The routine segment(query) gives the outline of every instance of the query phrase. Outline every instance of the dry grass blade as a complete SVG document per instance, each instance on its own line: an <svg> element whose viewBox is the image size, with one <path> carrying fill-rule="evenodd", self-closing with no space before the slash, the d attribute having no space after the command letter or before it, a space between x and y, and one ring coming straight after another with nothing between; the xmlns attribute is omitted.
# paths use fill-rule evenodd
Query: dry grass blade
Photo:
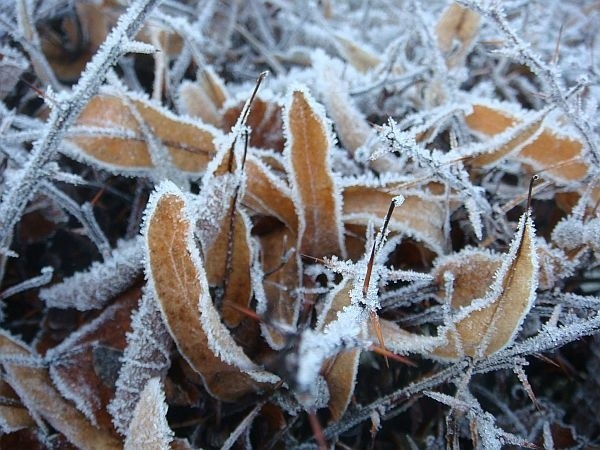
<svg viewBox="0 0 600 450"><path fill-rule="evenodd" d="M517 232L509 250L495 276L490 278L483 286L492 285L485 296L473 299L470 304L459 309L450 327L446 332L448 344L433 351L434 355L446 358L460 358L463 354L476 358L488 356L509 345L520 327L533 302L538 281L538 264L536 251L534 227L528 211L521 218ZM455 299L460 299L453 294L452 307L459 306ZM471 266L470 270L479 272L481 269ZM489 269L494 265L490 259ZM468 284L474 284L472 278ZM464 297L460 301L466 301Z"/></svg>
<svg viewBox="0 0 600 450"><path fill-rule="evenodd" d="M152 450L163 450L169 448L169 445L173 438L173 433L170 429L166 419L167 407L163 390L159 378L154 378L149 380L146 386L142 392L134 411L132 420L130 424L124 446L124 450L135 450L139 449Z"/></svg>
<svg viewBox="0 0 600 450"><path fill-rule="evenodd" d="M53 386L46 368L29 366L12 362L2 362L5 380L18 395L22 402L31 412L40 416L54 428L60 432L73 444L82 449L101 449L112 450L121 446L119 441L115 436L95 427L69 402L64 399ZM0 351L3 355L25 360L34 356L30 349L5 332L0 332Z"/></svg>
<svg viewBox="0 0 600 450"><path fill-rule="evenodd" d="M109 169L123 172L153 169L156 162L152 161L150 150L144 140L140 125L126 102L116 96L108 95L97 95L91 99L78 118L77 124L80 128L74 130L70 136L70 141L82 151L80 157L97 163ZM203 172L216 151L213 140L218 134L217 129L177 117L165 109L152 104L140 97L131 101L151 131L167 148L173 165L184 172L197 173ZM84 130L91 127L97 131L93 137Z"/></svg>
<svg viewBox="0 0 600 450"><path fill-rule="evenodd" d="M146 273L150 280L150 287L155 291L163 316L180 352L190 364L202 377L209 392L222 400L233 401L258 388L256 380L269 382L277 378L257 368L236 344L227 330L221 323L211 299L204 269L195 247L190 214L182 193L172 183L164 183L154 195L148 207L145 228L147 251Z"/></svg>
<svg viewBox="0 0 600 450"><path fill-rule="evenodd" d="M330 127L322 107L315 102L306 91L297 89L291 93L285 112L286 135L287 137L286 152L290 165L289 170L294 199L300 220L300 253L320 257L328 255L344 255L343 230L341 219L341 203L328 157L333 144Z"/></svg>

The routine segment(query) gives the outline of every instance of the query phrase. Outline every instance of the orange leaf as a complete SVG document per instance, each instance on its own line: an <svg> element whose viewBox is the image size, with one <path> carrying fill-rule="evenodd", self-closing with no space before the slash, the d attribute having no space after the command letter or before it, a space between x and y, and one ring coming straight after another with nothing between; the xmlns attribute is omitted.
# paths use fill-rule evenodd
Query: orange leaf
<svg viewBox="0 0 600 450"><path fill-rule="evenodd" d="M19 364L15 362L3 362L4 379L19 396L24 405L34 414L38 414L54 428L60 432L73 444L82 449L102 449L111 450L120 447L120 442L115 436L95 427L69 402L54 388L46 369L35 366ZM0 331L0 352L6 356L26 359L35 357L32 351L24 344L16 340L6 332Z"/></svg>
<svg viewBox="0 0 600 450"><path fill-rule="evenodd" d="M446 58L446 65L451 68L463 62L477 34L480 22L480 18L479 14L467 8L462 7L453 2L443 13L436 27L437 40L438 46ZM458 48L455 47L456 41L459 43Z"/></svg>
<svg viewBox="0 0 600 450"><path fill-rule="evenodd" d="M146 237L147 255L147 274L150 286L155 292L166 324L180 352L192 367L201 375L208 390L216 397L226 401L233 401L250 392L256 391L261 385L277 383L278 378L256 366L233 340L227 329L221 322L210 296L206 274L194 242L191 209L181 192L172 183L166 182L159 186L158 192L153 195L147 209L144 233Z"/></svg>
<svg viewBox="0 0 600 450"><path fill-rule="evenodd" d="M285 151L289 162L289 171L294 201L300 218L299 245L301 253L316 257L331 255L344 255L343 228L341 221L341 200L331 169L329 156L333 143L330 127L322 107L315 102L306 91L298 89L292 92L287 103L284 118L287 140Z"/></svg>
<svg viewBox="0 0 600 450"><path fill-rule="evenodd" d="M97 95L91 99L80 115L69 139L82 153L74 155L94 162L104 167L124 173L137 173L152 169L155 165L139 124L129 106L123 99L112 95ZM155 105L145 99L135 98L130 101L154 136L166 147L174 166L184 172L197 173L203 172L216 151L213 140L219 134L214 128L175 116L164 108Z"/></svg>

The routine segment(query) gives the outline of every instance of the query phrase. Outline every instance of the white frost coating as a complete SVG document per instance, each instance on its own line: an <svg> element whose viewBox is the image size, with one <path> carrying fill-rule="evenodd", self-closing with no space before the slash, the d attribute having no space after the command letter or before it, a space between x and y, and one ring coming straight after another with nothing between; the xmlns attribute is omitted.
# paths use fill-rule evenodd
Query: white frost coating
<svg viewBox="0 0 600 450"><path fill-rule="evenodd" d="M343 236L342 208L343 202L340 189L336 184L337 179L331 169L331 154L336 142L332 129L332 123L327 117L324 107L313 99L306 86L296 84L291 87L288 93L285 103L283 117L283 128L286 141L284 151L284 161L285 169L289 176L293 202L296 210L299 221L298 232L298 245L301 241L306 227L305 217L306 213L306 208L300 194L299 180L303 178L303 174L296 173L291 160L291 150L294 144L292 135L290 131L290 111L292 104L294 93L299 92L303 95L309 106L323 127L325 131L327 142L327 151L326 168L334 186L333 190L335 209L329 212L337 219L336 228L340 231L337 233L338 239L338 246L341 251L341 256L345 257L346 253L345 244Z"/></svg>
<svg viewBox="0 0 600 450"><path fill-rule="evenodd" d="M325 360L342 350L359 347L366 347L367 343L360 338L364 329L364 325L369 318L369 314L366 308L356 304L351 304L338 313L336 320L329 323L321 333L309 329L304 331L300 340L298 358L298 368L296 376L296 381L300 392L312 393L318 375Z"/></svg>
<svg viewBox="0 0 600 450"><path fill-rule="evenodd" d="M124 450L137 450L141 449L154 450L162 450L170 448L169 445L174 437L174 433L170 428L166 419L166 416L168 408L165 401L165 395L159 378L152 378L147 383L133 412L133 417L124 444Z"/></svg>
<svg viewBox="0 0 600 450"><path fill-rule="evenodd" d="M121 360L122 364L116 384L116 390L115 395L107 409L111 415L116 429L120 433L125 435L130 423L135 406L138 402L142 390L150 378L164 377L170 365L170 349L172 342L155 299L146 289L140 301L139 309L133 313L131 323L131 330L127 335L127 344Z"/></svg>
<svg viewBox="0 0 600 450"><path fill-rule="evenodd" d="M74 308L81 311L101 308L110 300L130 286L142 272L142 242L140 237L125 241L119 241L116 248L112 250L111 255L102 262L95 262L84 272L79 272L70 277L65 279L60 283L46 289L42 289L39 295L41 299L45 301L48 307L61 308Z"/></svg>

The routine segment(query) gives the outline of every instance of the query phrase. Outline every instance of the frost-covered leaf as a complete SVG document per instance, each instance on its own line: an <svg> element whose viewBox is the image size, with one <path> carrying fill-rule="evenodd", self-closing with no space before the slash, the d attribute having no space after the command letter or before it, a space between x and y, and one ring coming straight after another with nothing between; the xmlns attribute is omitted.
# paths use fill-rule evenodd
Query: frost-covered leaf
<svg viewBox="0 0 600 450"><path fill-rule="evenodd" d="M179 111L190 116L199 118L205 123L220 127L222 119L221 110L228 98L228 94L223 82L211 68L207 66L199 71L196 82L185 81L181 83L178 90L177 101Z"/></svg>
<svg viewBox="0 0 600 450"><path fill-rule="evenodd" d="M124 445L124 450L150 449L148 450L163 450L169 448L169 444L173 439L174 433L169 427L166 419L167 409L164 393L159 378L152 378L147 383L133 412L133 417L127 433Z"/></svg>
<svg viewBox="0 0 600 450"><path fill-rule="evenodd" d="M92 425L85 416L81 413L54 388L47 370L39 365L27 364L28 360L35 360L36 356L25 344L20 342L6 332L0 331L0 352L4 358L11 357L12 361L2 361L2 366L4 370L4 379L17 394L30 413L41 417L55 429L61 432L73 444L82 449L100 449L111 450L120 446L119 440L111 434Z"/></svg>
<svg viewBox="0 0 600 450"><path fill-rule="evenodd" d="M289 164L289 172L294 200L300 221L299 242L299 249L301 253L316 257L331 255L343 255L345 251L343 240L343 227L341 219L341 198L331 169L330 154L334 142L329 123L322 106L318 105L305 89L296 89L290 93L285 109L284 120L286 132L286 153Z"/></svg>
<svg viewBox="0 0 600 450"><path fill-rule="evenodd" d="M143 249L141 240L136 238L131 240L119 242L108 258L101 262L94 262L87 271L79 272L55 285L48 288L41 289L39 295L41 299L45 301L48 307L59 308L73 308L83 311L101 308L109 301L129 287L142 272L143 262Z"/></svg>
<svg viewBox="0 0 600 450"><path fill-rule="evenodd" d="M388 226L391 232L400 233L423 243L436 253L442 254L445 247L445 239L442 227L445 219L445 213L442 207L434 200L418 195L409 195L404 195L404 201L401 207L395 209ZM392 200L395 196L383 189L379 188L356 185L346 187L343 192L343 220L345 224L360 225L366 226L371 221L378 223L382 222Z"/></svg>
<svg viewBox="0 0 600 450"><path fill-rule="evenodd" d="M474 40L478 33L480 22L480 16L477 12L461 6L453 2L445 9L436 26L437 44L445 57L447 66L451 68L463 63L466 56L473 45Z"/></svg>
<svg viewBox="0 0 600 450"><path fill-rule="evenodd" d="M205 271L193 238L193 221L192 208L181 192L171 183L163 183L153 195L147 208L144 232L146 251L146 271L150 287L155 294L167 326L180 352L190 364L202 377L209 392L224 400L233 401L245 394L256 390L263 384L277 383L278 378L255 365L234 341L226 327L222 324L209 292Z"/></svg>
<svg viewBox="0 0 600 450"><path fill-rule="evenodd" d="M483 156L482 163L487 164L488 161L506 153L516 146L520 147L516 155L512 155L521 161L531 165L535 171L544 171L544 176L563 182L577 181L583 179L588 172L589 168L582 158L582 144L578 139L565 134L561 134L560 130L546 127L539 129L540 122L534 121L530 127L526 126L523 131L507 140L505 139L497 153L493 153L490 160ZM467 125L473 130L491 136L497 135L514 126L517 131L522 120L515 116L515 109L502 109L497 105L482 104L473 104L473 112L465 117ZM492 148L496 145L492 141Z"/></svg>
<svg viewBox="0 0 600 450"><path fill-rule="evenodd" d="M114 382L118 373L118 358L125 345L125 335L130 326L130 315L140 295L139 288L128 291L120 296L114 304L107 308L96 318L73 333L59 344L48 351L45 356L50 376L57 389L65 399L72 401L79 410L95 425L107 430L112 430L111 419L106 409L108 402L114 391Z"/></svg>
<svg viewBox="0 0 600 450"><path fill-rule="evenodd" d="M290 190L286 183L279 178L263 163L258 158L248 155L245 167L246 176L248 180L251 180L247 185L244 191L243 204L253 211L253 213L274 217L284 223L290 232L296 234L298 231L298 217L292 199Z"/></svg>
<svg viewBox="0 0 600 450"><path fill-rule="evenodd" d="M169 352L172 342L155 299L148 292L144 292L140 301L138 310L131 317L131 330L127 335L127 344L123 353L122 364L115 384L116 389L114 397L108 407L114 425L118 432L124 435L128 429L134 408L138 402L141 392L151 378L164 376L170 365L170 356Z"/></svg>
<svg viewBox="0 0 600 450"><path fill-rule="evenodd" d="M338 34L335 37L338 50L347 61L358 70L362 72L366 72L375 68L381 63L381 59L377 56L373 50L369 49L353 40L350 36L346 35Z"/></svg>
<svg viewBox="0 0 600 450"><path fill-rule="evenodd" d="M329 389L330 397L328 405L334 420L338 421L342 417L348 406L354 391L358 369L359 358L361 353L360 349L356 348L351 350L343 351L326 361L324 365L324 376ZM329 294L331 297L325 316L322 322L324 326L336 319L337 313L350 304L349 281L345 279Z"/></svg>
<svg viewBox="0 0 600 450"><path fill-rule="evenodd" d="M257 312L264 315L270 320L260 324L264 335L271 346L276 349L282 349L287 344L287 334L281 332L278 326L282 325L289 331L295 329L300 307L300 298L298 293L294 291L295 287L300 286L298 253L295 247L296 242L295 234L284 228L280 228L260 237L260 256L261 270L254 273L255 282L261 284L254 291L260 291L264 301L257 300Z"/></svg>
<svg viewBox="0 0 600 450"><path fill-rule="evenodd" d="M7 382L0 380L0 397L1 401L0 408L0 433L11 433L21 429L35 426L35 422L28 412L26 407L22 404L17 395Z"/></svg>
<svg viewBox="0 0 600 450"><path fill-rule="evenodd" d="M460 279L464 280L458 291L460 296L452 296L451 307L456 310L445 332L449 343L434 350L433 355L446 358L459 358L463 355L479 358L493 354L511 343L533 303L538 282L539 270L535 242L535 235L531 217L528 212L521 217L515 237L511 243L508 253L504 256L500 267L486 283L482 282L479 286L471 280L467 281L469 275L486 271L490 273L496 263L493 257L486 257L483 253L475 252L467 255L457 266ZM464 303L471 290L475 289L474 295L480 294L481 285L489 287L485 295L472 298L469 304ZM478 263L472 264L471 258L482 261L486 263L480 268Z"/></svg>
<svg viewBox="0 0 600 450"><path fill-rule="evenodd" d="M252 108L247 119L247 124L251 131L249 145L256 148L271 149L281 153L284 147L282 110L281 106L275 101L258 98L255 98L252 104ZM241 102L224 110L221 122L221 128L225 131L229 131L236 123L243 109L245 102Z"/></svg>
<svg viewBox="0 0 600 450"><path fill-rule="evenodd" d="M166 148L172 164L183 172L200 173L204 171L209 161L216 152L213 140L220 135L215 128L192 120L179 117L165 109L150 102L142 96L130 94L128 101L115 95L101 94L92 98L80 115L74 128L70 134L69 140L81 153L74 150L70 153L75 157L95 163L110 170L125 174L132 174L148 172L163 161L154 161L151 149L146 141L141 126L146 126L150 131ZM135 113L139 114L145 124L139 124ZM136 111L132 111L129 102Z"/></svg>

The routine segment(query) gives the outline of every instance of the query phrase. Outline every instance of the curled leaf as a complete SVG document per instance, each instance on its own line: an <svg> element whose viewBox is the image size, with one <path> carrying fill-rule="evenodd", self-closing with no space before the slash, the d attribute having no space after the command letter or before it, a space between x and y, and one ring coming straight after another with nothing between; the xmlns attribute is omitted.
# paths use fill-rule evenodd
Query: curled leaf
<svg viewBox="0 0 600 450"><path fill-rule="evenodd" d="M450 68L462 63L471 47L479 29L480 17L478 13L453 2L443 13L436 27L437 40L439 48L445 56L447 66Z"/></svg>
<svg viewBox="0 0 600 450"><path fill-rule="evenodd" d="M234 341L226 327L222 324L211 298L204 268L194 241L191 208L178 188L169 181L159 185L158 191L154 193L147 209L144 233L147 253L146 260L146 273L149 279L149 286L154 291L167 326L180 352L188 362L202 377L209 392L222 400L233 401L247 393L256 391L263 384L277 383L278 378L255 365Z"/></svg>
<svg viewBox="0 0 600 450"><path fill-rule="evenodd" d="M447 330L443 330L449 343L434 350L433 354L440 357L455 359L465 355L476 358L490 355L510 344L520 327L534 300L539 276L534 229L531 216L527 212L521 218L515 237L511 243L510 247L494 277L489 277L486 283L482 282L482 286L491 285L486 295L474 299L466 306L467 291L475 288L474 294L479 294L480 288L465 285L474 284L472 279L466 282L468 277L482 272L490 274L495 263L491 256L484 265L472 264L467 258L468 266L459 264L459 269L466 271L458 274L463 286L459 286L458 295L453 294L451 304L456 310ZM481 258L481 254L475 253L475 259Z"/></svg>

